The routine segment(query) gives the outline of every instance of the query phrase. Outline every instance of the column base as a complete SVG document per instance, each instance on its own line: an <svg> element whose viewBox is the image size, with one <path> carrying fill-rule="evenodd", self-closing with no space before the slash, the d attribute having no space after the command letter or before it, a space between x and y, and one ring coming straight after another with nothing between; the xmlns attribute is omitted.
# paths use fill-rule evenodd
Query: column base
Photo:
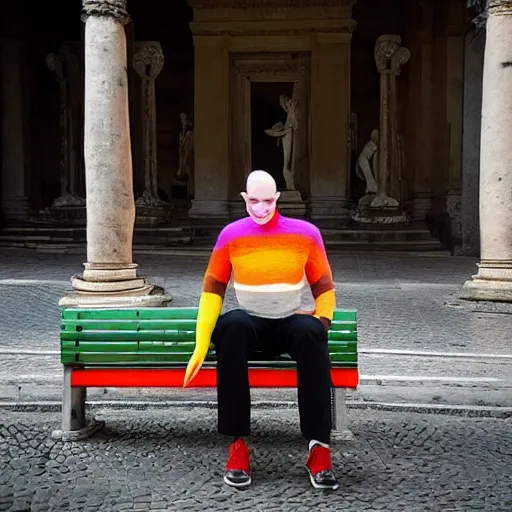
<svg viewBox="0 0 512 512"><path fill-rule="evenodd" d="M164 290L160 287L150 283L145 279L137 276L136 270L137 264L110 264L86 263L84 272L82 276L74 275L71 280L74 291L62 298L59 302L60 307L86 308L99 307L121 308L138 307L161 307L172 301L173 297L169 294L164 294Z"/></svg>
<svg viewBox="0 0 512 512"><path fill-rule="evenodd" d="M189 211L189 218L194 219L206 219L214 221L220 221L225 222L229 220L228 201L210 200L192 200L192 205Z"/></svg>
<svg viewBox="0 0 512 512"><path fill-rule="evenodd" d="M347 201L341 198L332 197L327 197L323 198L310 198L310 207L311 211L310 216L313 222L324 227L331 227L335 228L349 224L350 217L350 213L348 208Z"/></svg>
<svg viewBox="0 0 512 512"><path fill-rule="evenodd" d="M479 268L478 274L474 276L464 284L461 298L468 300L481 301L512 302L512 260L508 261L502 261L483 260L478 266Z"/></svg>

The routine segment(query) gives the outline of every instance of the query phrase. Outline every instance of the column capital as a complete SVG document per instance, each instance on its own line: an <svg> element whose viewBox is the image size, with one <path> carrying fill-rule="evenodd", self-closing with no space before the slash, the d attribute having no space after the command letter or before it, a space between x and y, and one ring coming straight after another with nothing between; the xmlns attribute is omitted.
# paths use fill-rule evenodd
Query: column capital
<svg viewBox="0 0 512 512"><path fill-rule="evenodd" d="M135 50L132 62L133 67L142 78L155 78L159 75L163 68L165 60L163 51L160 43L156 41L135 41Z"/></svg>
<svg viewBox="0 0 512 512"><path fill-rule="evenodd" d="M81 19L85 22L89 16L104 17L112 18L124 25L128 24L130 21L130 17L126 9L126 0L82 0L82 8Z"/></svg>
<svg viewBox="0 0 512 512"><path fill-rule="evenodd" d="M489 14L500 15L512 15L512 1L508 0L489 0L489 6L488 8Z"/></svg>

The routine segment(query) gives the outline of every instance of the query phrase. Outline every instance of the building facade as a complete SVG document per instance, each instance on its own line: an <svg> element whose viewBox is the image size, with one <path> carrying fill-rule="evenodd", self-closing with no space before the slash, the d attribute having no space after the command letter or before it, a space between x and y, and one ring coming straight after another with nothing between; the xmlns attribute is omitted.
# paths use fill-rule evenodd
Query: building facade
<svg viewBox="0 0 512 512"><path fill-rule="evenodd" d="M367 241L393 235L396 249L416 232L432 234L455 254L480 254L483 172L480 168L485 72L488 30L476 32L465 0L178 0L173 2L105 0L56 0L51 11L28 1L6 0L1 25L1 207L3 229L45 227L87 227L88 261L94 274L94 263L130 263L133 231L183 225L218 227L244 213L240 194L249 171L260 167L272 173L282 191L281 209L287 214L311 219L328 234L349 232ZM499 198L510 196L510 158L497 190ZM491 10L501 36L510 17L510 9ZM510 238L510 205L506 227L500 234ZM135 268L125 274L127 280L135 279ZM106 240L116 242L105 254Z"/></svg>

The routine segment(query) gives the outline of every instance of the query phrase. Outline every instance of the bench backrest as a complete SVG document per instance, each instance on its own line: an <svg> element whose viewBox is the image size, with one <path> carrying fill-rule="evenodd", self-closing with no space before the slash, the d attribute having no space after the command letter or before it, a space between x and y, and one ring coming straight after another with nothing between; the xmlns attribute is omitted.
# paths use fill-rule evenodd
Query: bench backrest
<svg viewBox="0 0 512 512"><path fill-rule="evenodd" d="M169 308L110 309L84 309L66 308L62 310L61 327L61 360L64 365L76 366L91 365L182 365L187 363L195 345L195 333L198 308ZM357 367L357 328L356 311L336 309L328 335L330 356L333 366L350 368ZM212 345L207 361L215 361L215 353ZM288 358L279 358L279 363L286 366Z"/></svg>

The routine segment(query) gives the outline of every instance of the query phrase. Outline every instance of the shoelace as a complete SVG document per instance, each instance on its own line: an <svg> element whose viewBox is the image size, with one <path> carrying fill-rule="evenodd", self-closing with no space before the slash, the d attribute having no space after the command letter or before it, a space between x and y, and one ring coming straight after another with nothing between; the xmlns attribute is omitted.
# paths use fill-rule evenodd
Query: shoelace
<svg viewBox="0 0 512 512"><path fill-rule="evenodd" d="M228 461L226 465L226 470L242 470L248 472L249 470L249 454L248 449L244 442L240 440L238 440L230 446L229 453Z"/></svg>

